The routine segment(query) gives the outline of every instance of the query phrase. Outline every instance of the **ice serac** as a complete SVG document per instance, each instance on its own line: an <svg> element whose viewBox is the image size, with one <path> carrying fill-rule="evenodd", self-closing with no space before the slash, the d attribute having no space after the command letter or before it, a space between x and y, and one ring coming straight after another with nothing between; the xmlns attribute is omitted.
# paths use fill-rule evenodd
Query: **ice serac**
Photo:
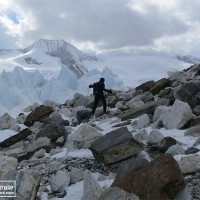
<svg viewBox="0 0 200 200"><path fill-rule="evenodd" d="M36 42L22 50L23 54L27 53L32 50L40 50L42 49L46 54L51 56L60 58L62 64L66 65L73 73L75 73L78 78L79 78L88 71L82 62L83 61L87 61L87 60L91 61L95 61L98 59L94 56L90 56L85 54L79 50L74 46L69 43L68 43L63 40L54 40L40 39L40 40Z"/></svg>

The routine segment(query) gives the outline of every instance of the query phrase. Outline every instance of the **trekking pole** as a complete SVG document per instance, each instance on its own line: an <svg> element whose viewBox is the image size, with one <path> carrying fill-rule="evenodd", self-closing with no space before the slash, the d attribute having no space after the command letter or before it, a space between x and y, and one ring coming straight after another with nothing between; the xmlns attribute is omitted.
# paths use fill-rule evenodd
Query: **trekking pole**
<svg viewBox="0 0 200 200"><path fill-rule="evenodd" d="M85 99L84 105L83 106L87 105L86 104L87 98L89 96L90 88L89 89L87 95Z"/></svg>

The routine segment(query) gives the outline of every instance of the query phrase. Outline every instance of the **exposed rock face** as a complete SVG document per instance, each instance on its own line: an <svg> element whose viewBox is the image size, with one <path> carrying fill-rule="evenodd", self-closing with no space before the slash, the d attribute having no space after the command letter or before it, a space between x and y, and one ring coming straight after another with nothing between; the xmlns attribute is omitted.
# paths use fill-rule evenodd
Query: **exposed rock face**
<svg viewBox="0 0 200 200"><path fill-rule="evenodd" d="M2 142L0 143L0 147L3 148L5 148L17 143L18 142L22 141L23 140L27 137L32 134L32 131L29 129L27 128L21 131L17 134L11 137L10 137Z"/></svg>
<svg viewBox="0 0 200 200"><path fill-rule="evenodd" d="M16 132L20 130L20 127L15 123L16 121L15 119L11 117L8 113L5 113L0 119L0 130L9 129L16 131Z"/></svg>
<svg viewBox="0 0 200 200"><path fill-rule="evenodd" d="M79 129L74 132L74 133L69 135L67 143L67 147L70 149L86 149L90 147L92 143L93 142L99 138L103 136L103 134L98 131L97 130L97 129L93 127L88 124L84 123L86 124L81 125Z"/></svg>
<svg viewBox="0 0 200 200"><path fill-rule="evenodd" d="M47 117L54 111L51 107L42 105L40 106L35 108L35 110L28 115L24 123L25 125L30 127L31 126L35 123L33 122L40 121L42 118Z"/></svg>
<svg viewBox="0 0 200 200"><path fill-rule="evenodd" d="M142 144L137 141L133 138L131 133L130 133L126 127L122 127L109 133L93 142L90 148L93 154L96 159L102 162L108 163L112 163L117 162L124 159L137 154L142 151L143 147Z"/></svg>
<svg viewBox="0 0 200 200"><path fill-rule="evenodd" d="M157 107L163 105L168 105L169 101L170 100L165 99L161 99L157 101L150 102L139 108L135 109L131 109L123 113L118 116L122 120L132 119L137 117L143 114L153 114L156 108Z"/></svg>
<svg viewBox="0 0 200 200"><path fill-rule="evenodd" d="M128 193L125 191L119 188L115 187L111 187L111 188L106 189L101 195L98 200L139 200L139 197L132 193Z"/></svg>
<svg viewBox="0 0 200 200"><path fill-rule="evenodd" d="M86 170L84 175L84 179L83 190L84 191L83 196L81 200L96 200L98 199L102 192L102 190L100 186L96 180L95 180L93 176L89 170Z"/></svg>
<svg viewBox="0 0 200 200"><path fill-rule="evenodd" d="M170 154L166 154L158 157L150 163L142 167L139 167L127 172L120 180L114 182L112 186L120 188L130 193L136 194L142 200L150 199L149 200L161 199L165 200L169 199L173 199L178 193L184 189L185 185L184 178L182 174L178 164Z"/></svg>

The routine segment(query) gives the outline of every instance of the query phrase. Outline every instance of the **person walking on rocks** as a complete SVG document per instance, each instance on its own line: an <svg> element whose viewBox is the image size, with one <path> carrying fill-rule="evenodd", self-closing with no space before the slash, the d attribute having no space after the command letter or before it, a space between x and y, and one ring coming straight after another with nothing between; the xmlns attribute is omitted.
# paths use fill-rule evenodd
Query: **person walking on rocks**
<svg viewBox="0 0 200 200"><path fill-rule="evenodd" d="M104 78L100 78L99 82L93 83L95 84L91 84L90 83L89 88L93 88L93 95L95 96L94 103L92 110L92 115L94 115L95 111L100 100L103 102L103 110L104 114L106 114L106 110L107 106L106 100L104 95L104 91L110 93L112 93L112 90L105 89L105 83L104 85L105 80Z"/></svg>

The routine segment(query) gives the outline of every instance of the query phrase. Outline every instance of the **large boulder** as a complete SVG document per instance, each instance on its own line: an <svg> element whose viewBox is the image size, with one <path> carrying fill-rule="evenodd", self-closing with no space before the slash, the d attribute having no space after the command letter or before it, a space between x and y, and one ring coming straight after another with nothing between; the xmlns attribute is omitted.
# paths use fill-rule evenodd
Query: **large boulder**
<svg viewBox="0 0 200 200"><path fill-rule="evenodd" d="M135 155L142 151L143 147L143 145L133 138L132 134L128 131L127 127L123 127L116 130L112 131L108 133L104 136L100 138L93 142L90 148L93 154L96 159L102 162L109 163L114 163Z"/></svg>
<svg viewBox="0 0 200 200"><path fill-rule="evenodd" d="M7 113L5 113L0 119L0 130L8 129L16 131L16 132L20 130L20 127L16 124L16 120L13 118Z"/></svg>
<svg viewBox="0 0 200 200"><path fill-rule="evenodd" d="M17 143L18 142L22 141L23 140L27 137L32 134L32 131L30 129L26 128L24 129L17 134L13 136L12 136L9 138L0 143L0 147L2 148L6 148Z"/></svg>
<svg viewBox="0 0 200 200"><path fill-rule="evenodd" d="M154 114L155 109L159 106L166 105L168 105L169 101L170 100L164 99L158 99L160 100L150 102L144 105L139 108L135 109L134 108L127 111L117 116L122 120L125 121L123 120L131 119L135 118L143 114Z"/></svg>
<svg viewBox="0 0 200 200"><path fill-rule="evenodd" d="M159 142L158 146L158 150L161 152L165 152L169 149L168 148L174 145L176 145L177 141L175 139L171 137L165 137Z"/></svg>
<svg viewBox="0 0 200 200"><path fill-rule="evenodd" d="M51 124L46 124L36 135L36 139L42 137L46 137L50 139L51 141L55 141L60 137L65 135L66 131L65 132L65 127L63 125Z"/></svg>
<svg viewBox="0 0 200 200"><path fill-rule="evenodd" d="M132 193L128 193L125 191L119 188L115 187L110 187L112 188L109 188L104 191L103 192L99 198L98 200L139 200L139 197Z"/></svg>
<svg viewBox="0 0 200 200"><path fill-rule="evenodd" d="M114 187L118 187L130 193L136 194L142 200L146 200L146 199L150 200L163 199L161 200L173 199L178 193L184 189L185 185L184 178L182 174L178 164L174 158L170 154L166 154L158 157L150 163L144 166L135 168L130 171L126 171L125 175L116 181L111 185ZM117 179L118 174L115 178Z"/></svg>
<svg viewBox="0 0 200 200"><path fill-rule="evenodd" d="M156 120L156 124L157 123L161 122L167 129L179 129L183 127L193 116L192 110L188 104L179 100L176 100L173 105L174 106L169 107L163 106L165 107L160 107L155 110L154 116L154 120Z"/></svg>
<svg viewBox="0 0 200 200"><path fill-rule="evenodd" d="M74 132L69 135L67 143L67 146L69 150L78 149L88 149L94 141L103 136L103 134L101 133L95 128L86 123L84 123Z"/></svg>
<svg viewBox="0 0 200 200"><path fill-rule="evenodd" d="M40 106L35 108L35 110L30 113L27 117L24 123L24 125L29 126L29 127L33 125L35 123L33 122L40 121L44 118L47 117L54 111L52 107L42 105Z"/></svg>

